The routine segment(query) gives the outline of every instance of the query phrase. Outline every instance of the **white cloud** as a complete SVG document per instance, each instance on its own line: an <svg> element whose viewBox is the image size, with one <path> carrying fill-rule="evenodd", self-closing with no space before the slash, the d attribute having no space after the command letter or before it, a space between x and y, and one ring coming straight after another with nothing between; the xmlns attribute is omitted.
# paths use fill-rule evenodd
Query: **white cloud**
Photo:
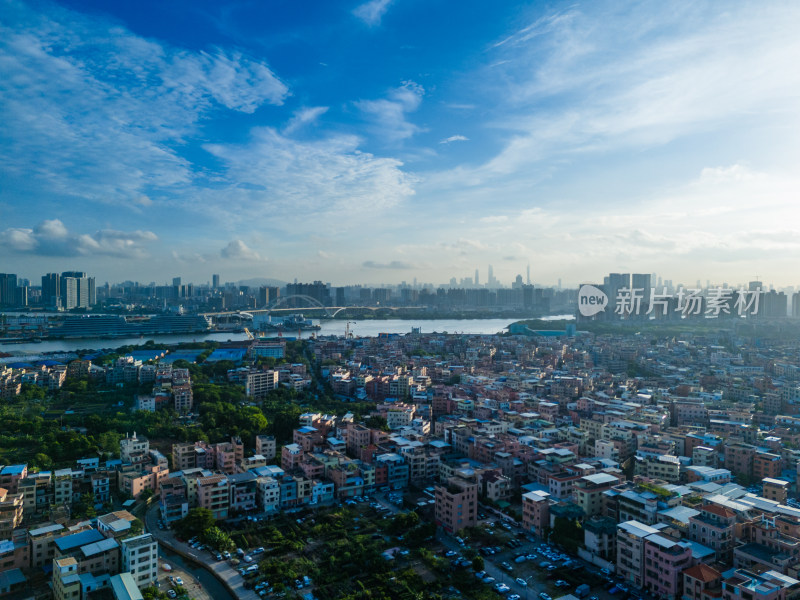
<svg viewBox="0 0 800 600"><path fill-rule="evenodd" d="M291 119L283 130L284 134L288 134L305 125L313 122L328 111L328 107L324 106L320 106L316 107L306 107L295 111Z"/></svg>
<svg viewBox="0 0 800 600"><path fill-rule="evenodd" d="M397 142L408 138L423 130L406 120L407 113L415 111L421 103L425 92L423 87L411 80L390 91L386 98L375 100L362 100L355 103L372 125L372 131L381 141Z"/></svg>
<svg viewBox="0 0 800 600"><path fill-rule="evenodd" d="M393 206L414 193L414 179L402 171L402 163L396 159L382 158L358 150L358 139L352 136L337 136L314 142L299 142L282 135L270 127L253 130L252 138L248 143L236 146L232 145L211 144L204 147L226 164L230 187L213 193L224 196L226 205L234 204L256 211L265 209L286 211L282 218L287 222L295 216L299 219L308 219L310 215L326 214L343 215L342 211L356 210L362 216ZM336 227L336 219L325 224L330 227Z"/></svg>
<svg viewBox="0 0 800 600"><path fill-rule="evenodd" d="M88 17L52 4L46 14L20 3L6 2L0 9L0 104L3 120L0 154L7 189L24 189L26 194L35 193L104 202L148 206L147 197L155 190L173 194L182 192L195 181L192 165L179 155L179 148L195 133L206 116L221 109L250 113L263 104L281 104L289 91L266 64L220 48L209 52L193 52L164 45L138 36L101 18Z"/></svg>
<svg viewBox="0 0 800 600"><path fill-rule="evenodd" d="M392 0L372 0L360 5L353 10L352 14L371 27L379 25L383 16L386 12Z"/></svg>
<svg viewBox="0 0 800 600"><path fill-rule="evenodd" d="M454 135L444 139L439 142L441 144L447 144L458 141L468 141L469 139L468 137L461 135Z"/></svg>
<svg viewBox="0 0 800 600"><path fill-rule="evenodd" d="M12 252L20 254L31 254L43 256L111 256L121 258L144 258L148 256L145 247L159 239L153 232L137 230L128 232L108 229L100 230L92 234L70 233L59 219L45 220L32 229L10 228L0 232L0 246Z"/></svg>
<svg viewBox="0 0 800 600"><path fill-rule="evenodd" d="M132 202L136 205L143 207L147 207L152 206L153 202L147 195L142 195L132 199Z"/></svg>
<svg viewBox="0 0 800 600"><path fill-rule="evenodd" d="M370 260L362 262L362 266L365 268L374 269L401 270L415 268L412 264L406 262L394 260L387 263L382 263Z"/></svg>
<svg viewBox="0 0 800 600"><path fill-rule="evenodd" d="M739 164L735 164L727 167L707 167L702 169L698 183L705 184L720 184L725 183L751 181L757 178L763 177L763 175L755 172L744 165Z"/></svg>
<svg viewBox="0 0 800 600"><path fill-rule="evenodd" d="M795 33L800 25L800 8L794 6L773 10L742 4L722 12L705 3L686 4L674 10L645 2L622 15L613 4L593 3L550 14L533 16L531 24L500 40L488 52L487 66L472 76L498 104L493 124L504 141L501 150L477 168L456 169L442 180L480 185L529 176L532 166L559 160L574 160L619 150L657 147L698 135L731 135L754 126L761 130L797 120L795 106L800 87L800 72L794 67L800 52L800 40ZM782 142L797 151L797 141L785 136ZM538 5L531 10L542 12Z"/></svg>
<svg viewBox="0 0 800 600"><path fill-rule="evenodd" d="M260 261L266 260L260 256L260 254L247 246L242 240L236 239L231 242L221 250L221 256L226 259L233 260Z"/></svg>

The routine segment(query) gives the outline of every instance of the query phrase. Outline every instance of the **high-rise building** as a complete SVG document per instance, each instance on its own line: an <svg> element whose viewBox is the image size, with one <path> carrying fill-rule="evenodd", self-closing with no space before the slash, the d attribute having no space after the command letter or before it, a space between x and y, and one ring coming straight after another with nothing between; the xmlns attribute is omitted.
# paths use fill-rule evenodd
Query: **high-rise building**
<svg viewBox="0 0 800 600"><path fill-rule="evenodd" d="M257 304L258 307L265 307L278 299L280 288L271 286L261 286L258 291Z"/></svg>
<svg viewBox="0 0 800 600"><path fill-rule="evenodd" d="M49 274L42 276L42 291L41 296L43 306L59 308L61 305L61 296L60 275L57 273L49 273Z"/></svg>
<svg viewBox="0 0 800 600"><path fill-rule="evenodd" d="M0 305L12 306L17 304L17 274L10 274L0 273Z"/></svg>
<svg viewBox="0 0 800 600"><path fill-rule="evenodd" d="M479 286L480 285L479 280L479 271L476 267L475 271L474 282L476 286Z"/></svg>
<svg viewBox="0 0 800 600"><path fill-rule="evenodd" d="M85 272L72 272L68 271L61 274L60 279L60 292L61 304L63 308L68 310L74 308L87 308L96 304L96 289L94 277L88 277Z"/></svg>
<svg viewBox="0 0 800 600"><path fill-rule="evenodd" d="M611 319L620 318L615 312L619 290L631 287L631 276L627 273L610 273L604 280L604 290L608 297L608 303L609 309L606 318Z"/></svg>
<svg viewBox="0 0 800 600"><path fill-rule="evenodd" d="M635 290L643 290L642 294L641 307L639 314L641 316L645 316L649 308L651 298L652 276L651 274L633 274L631 277L631 287Z"/></svg>
<svg viewBox="0 0 800 600"><path fill-rule="evenodd" d="M61 306L68 311L78 306L78 286L77 279L73 277L66 277L62 276L60 279L60 294L59 292Z"/></svg>
<svg viewBox="0 0 800 600"><path fill-rule="evenodd" d="M217 274L213 274L212 277L212 288L215 289L219 289L220 285L220 276Z"/></svg>
<svg viewBox="0 0 800 600"><path fill-rule="evenodd" d="M173 277L172 281L172 285L175 286L181 286L182 282L182 278L180 277Z"/></svg>

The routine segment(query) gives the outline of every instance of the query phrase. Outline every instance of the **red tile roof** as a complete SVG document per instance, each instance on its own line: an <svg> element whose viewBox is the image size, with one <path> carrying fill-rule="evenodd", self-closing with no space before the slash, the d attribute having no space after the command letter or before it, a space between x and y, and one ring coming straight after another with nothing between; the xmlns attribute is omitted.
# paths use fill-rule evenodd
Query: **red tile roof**
<svg viewBox="0 0 800 600"><path fill-rule="evenodd" d="M700 563L683 571L685 575L706 583L710 583L721 578L721 573L706 564Z"/></svg>

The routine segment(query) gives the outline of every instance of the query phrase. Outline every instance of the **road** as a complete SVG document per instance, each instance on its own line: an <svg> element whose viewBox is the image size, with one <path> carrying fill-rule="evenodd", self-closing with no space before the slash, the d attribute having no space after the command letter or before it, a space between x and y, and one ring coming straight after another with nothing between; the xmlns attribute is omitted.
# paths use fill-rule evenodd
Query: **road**
<svg viewBox="0 0 800 600"><path fill-rule="evenodd" d="M225 581L226 585L238 600L260 600L259 596L253 591L244 588L244 580L238 572L226 561L215 561L207 551L200 552L183 542L179 542L171 530L162 530L158 528L158 506L154 505L145 515L145 528L161 543L173 550L188 557L198 564L215 574L217 578Z"/></svg>

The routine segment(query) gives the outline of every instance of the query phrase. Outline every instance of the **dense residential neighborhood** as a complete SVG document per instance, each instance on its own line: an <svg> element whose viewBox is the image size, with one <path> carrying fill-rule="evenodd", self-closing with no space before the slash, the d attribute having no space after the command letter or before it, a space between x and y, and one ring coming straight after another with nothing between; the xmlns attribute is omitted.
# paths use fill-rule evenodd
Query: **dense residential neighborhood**
<svg viewBox="0 0 800 600"><path fill-rule="evenodd" d="M0 596L32 598L52 593L57 599L158 596L164 560L158 556L159 543L213 569L237 596L351 597L356 582L370 580L386 569L371 566L334 581L306 558L329 547L320 529L344 518L354 533L364 527L387 569L403 574L405 590L423 584L432 597L539 594L675 600L790 600L800 593L800 503L796 500L800 431L800 347L777 339L769 344L711 334L661 336L654 330L639 334L590 334L578 331L527 332L517 335L405 334L373 337L318 337L305 341L257 338L210 350L142 348L110 355L78 356L34 364L3 363L5 408L25 399L59 397L78 383L131 396L121 408L155 432L147 419L164 419L173 424L160 438L132 430L117 436L114 450L82 455L65 465L66 456L45 456L0 468ZM218 426L219 403L251 424L226 431ZM292 568L282 575L274 561L287 559ZM283 425L275 407L293 410ZM386 582L388 597L407 597Z"/></svg>

